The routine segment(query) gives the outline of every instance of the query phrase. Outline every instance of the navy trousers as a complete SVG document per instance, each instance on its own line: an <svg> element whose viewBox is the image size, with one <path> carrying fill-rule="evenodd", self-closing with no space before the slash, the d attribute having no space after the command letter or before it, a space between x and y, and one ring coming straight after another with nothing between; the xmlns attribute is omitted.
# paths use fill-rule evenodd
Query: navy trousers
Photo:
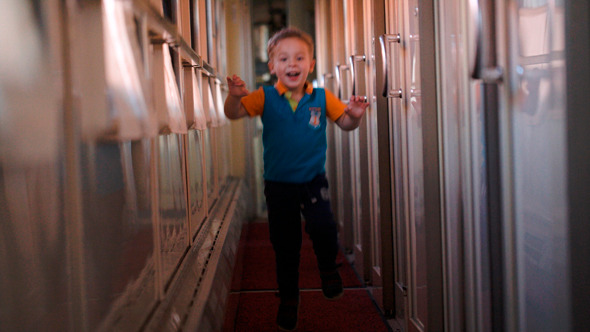
<svg viewBox="0 0 590 332"><path fill-rule="evenodd" d="M300 252L302 240L301 214L305 219L305 230L311 238L320 271L330 271L336 269L336 258L338 251L337 227L331 209L329 197L328 182L324 174L320 174L308 183L298 184L269 181L265 181L265 192L268 214L270 238L275 254L277 279L280 299L291 299L299 296L299 274Z"/></svg>

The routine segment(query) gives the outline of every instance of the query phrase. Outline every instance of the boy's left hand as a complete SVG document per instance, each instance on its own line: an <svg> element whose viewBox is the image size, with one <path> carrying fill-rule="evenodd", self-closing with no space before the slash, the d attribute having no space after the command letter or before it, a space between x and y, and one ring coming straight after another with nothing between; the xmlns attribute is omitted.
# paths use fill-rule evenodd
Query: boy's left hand
<svg viewBox="0 0 590 332"><path fill-rule="evenodd" d="M356 119L361 118L364 114L366 110L366 109L369 105L369 103L365 101L367 97L361 96L351 96L350 100L349 100L347 112L349 116Z"/></svg>

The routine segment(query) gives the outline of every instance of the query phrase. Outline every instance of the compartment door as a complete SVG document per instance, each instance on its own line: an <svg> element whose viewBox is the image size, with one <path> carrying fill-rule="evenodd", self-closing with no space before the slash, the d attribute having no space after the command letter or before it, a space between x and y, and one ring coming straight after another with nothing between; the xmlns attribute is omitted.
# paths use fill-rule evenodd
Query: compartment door
<svg viewBox="0 0 590 332"><path fill-rule="evenodd" d="M429 273L429 265L427 259L427 234L440 235L438 231L428 231L426 227L425 208L424 155L422 93L420 49L420 9L418 0L410 0L401 2L386 1L386 34L380 37L386 63L386 74L387 88L384 93L388 99L392 192L394 243L394 271L396 299L396 318L405 320L405 324L410 331L423 331L427 329L428 319L429 290L428 277L438 275ZM438 192L438 180L434 180L435 187L428 189ZM430 112L436 112L436 107L431 107ZM439 202L436 198L433 202L438 206Z"/></svg>
<svg viewBox="0 0 590 332"><path fill-rule="evenodd" d="M408 294L410 283L409 275L411 248L411 244L409 236L410 216L408 160L408 133L407 104L406 95L407 91L405 75L407 63L405 45L403 2L385 1L386 22L385 26L386 34L380 36L380 43L384 65L384 85L383 94L387 99L387 103L389 123L389 147L391 190L391 199L392 217L390 222L393 233L393 246L395 310L395 318L404 325L408 317Z"/></svg>
<svg viewBox="0 0 590 332"><path fill-rule="evenodd" d="M506 296L504 300L506 321L506 331L544 331L567 330L569 317L569 284L567 250L568 213L567 208L567 132L566 91L570 86L566 84L565 15L563 1L534 0L530 1L509 1L501 13L507 16L501 20L506 26L496 26L497 34L506 31L506 44L500 44L500 65L506 69L504 83L500 85L501 93L506 96L500 112L500 128L502 136L507 138L501 150L503 182L503 209L505 216L503 222L505 261Z"/></svg>
<svg viewBox="0 0 590 332"><path fill-rule="evenodd" d="M427 248L426 237L427 231L425 227L424 180L423 145L421 81L419 11L419 0L409 0L404 2L402 8L404 25L403 42L404 49L403 53L404 83L405 97L403 101L402 110L405 114L406 128L406 151L407 157L406 170L407 192L406 190L408 212L406 217L408 240L407 245L408 271L408 315L409 331L415 330L424 331L428 320L428 295L429 289L427 279L428 266L427 261Z"/></svg>

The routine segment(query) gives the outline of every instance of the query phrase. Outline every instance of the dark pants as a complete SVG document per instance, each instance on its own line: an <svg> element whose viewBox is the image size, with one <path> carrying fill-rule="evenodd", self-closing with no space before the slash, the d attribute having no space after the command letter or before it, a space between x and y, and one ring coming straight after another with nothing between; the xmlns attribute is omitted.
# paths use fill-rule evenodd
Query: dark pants
<svg viewBox="0 0 590 332"><path fill-rule="evenodd" d="M275 252L277 280L281 299L289 299L299 296L299 272L300 252L302 240L301 223L301 213L305 219L305 230L311 238L320 271L328 271L336 269L336 258L338 251L337 228L331 209L328 192L328 184L325 174L320 174L308 183L299 184L265 181L265 193L268 212L270 239Z"/></svg>

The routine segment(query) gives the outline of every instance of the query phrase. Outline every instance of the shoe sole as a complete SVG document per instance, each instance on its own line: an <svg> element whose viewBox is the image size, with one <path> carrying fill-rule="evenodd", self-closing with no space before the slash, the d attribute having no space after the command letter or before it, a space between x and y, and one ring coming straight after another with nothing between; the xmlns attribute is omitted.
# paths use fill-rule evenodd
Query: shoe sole
<svg viewBox="0 0 590 332"><path fill-rule="evenodd" d="M295 331L297 329L297 325L296 324L295 328L291 329L287 329L280 326L278 326L278 329L281 331Z"/></svg>
<svg viewBox="0 0 590 332"><path fill-rule="evenodd" d="M323 294L323 296L326 300L333 301L337 300L341 298L343 296L344 292L341 292L341 293L333 297L328 297Z"/></svg>
<svg viewBox="0 0 590 332"><path fill-rule="evenodd" d="M298 325L298 321L297 321L294 328L290 329L285 328L279 325L277 325L278 329L281 331L295 331L297 329Z"/></svg>

